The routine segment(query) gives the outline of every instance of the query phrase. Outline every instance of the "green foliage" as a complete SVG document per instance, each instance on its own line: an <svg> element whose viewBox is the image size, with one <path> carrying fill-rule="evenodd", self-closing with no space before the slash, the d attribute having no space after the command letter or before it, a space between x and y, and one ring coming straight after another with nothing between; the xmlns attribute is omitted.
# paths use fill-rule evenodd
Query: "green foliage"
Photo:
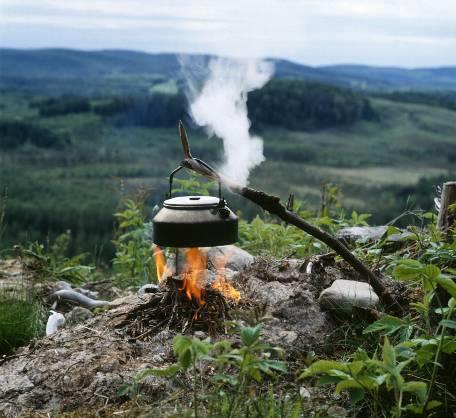
<svg viewBox="0 0 456 418"><path fill-rule="evenodd" d="M212 181L205 181L201 182L202 177L197 175L192 172L188 179L175 178L172 183L177 184L177 187L174 187L172 191L173 195L176 194L183 193L187 195L198 195L207 196L214 193L216 187L216 182Z"/></svg>
<svg viewBox="0 0 456 418"><path fill-rule="evenodd" d="M44 332L45 320L45 311L43 306L38 300L31 296L21 297L21 295L14 296L10 294L2 293L0 295L0 355L9 354L19 347L28 344L32 338L42 336Z"/></svg>
<svg viewBox="0 0 456 418"><path fill-rule="evenodd" d="M51 98L36 102L32 103L30 107L37 107L39 111L40 116L49 117L49 116L62 115L72 113L82 113L91 111L91 106L89 101L87 98L74 96L63 96L59 98Z"/></svg>
<svg viewBox="0 0 456 418"><path fill-rule="evenodd" d="M191 376L193 388L192 414L195 418L205 411L208 416L229 417L243 416L261 410L267 410L271 412L270 416L297 417L300 411L301 405L296 402L278 402L271 391L255 400L250 395L266 376L270 379L274 378L278 373L285 373L287 369L285 363L271 356L283 353L280 348L261 343L261 326L249 327L239 327L238 324L232 323L240 338L242 344L236 349L229 340L223 340L213 343L208 339L204 340L181 335L176 336L173 341L173 350L178 362L165 369L145 369L135 376L132 383L123 385L119 391L119 395L138 396L140 381L149 375L164 377L174 376L176 373L188 371ZM283 411L279 416L278 411Z"/></svg>
<svg viewBox="0 0 456 418"><path fill-rule="evenodd" d="M303 257L315 253L321 249L323 246L312 237L304 233L293 226L287 225L280 223L272 223L257 216L250 223L244 220L240 220L239 225L239 243L242 248L254 255L272 255L276 257L281 258L292 255L299 257Z"/></svg>
<svg viewBox="0 0 456 418"><path fill-rule="evenodd" d="M242 248L254 255L267 255L282 258L292 255L296 257L301 258L326 250L324 244L293 226L283 223L268 215L257 216L250 222L241 219L239 223L239 243ZM304 205L299 201L295 202L294 211L303 218L329 232L334 233L341 228L347 226L366 226L369 214L359 214L353 210L350 218L346 218L339 199L339 189L333 185L328 185L323 193L320 208L320 216L315 216L312 212L301 209Z"/></svg>
<svg viewBox="0 0 456 418"><path fill-rule="evenodd" d="M56 133L49 129L32 122L29 122L17 120L0 120L0 149L7 150L17 148L26 144L30 144L38 147L59 149L69 141L68 136Z"/></svg>
<svg viewBox="0 0 456 418"><path fill-rule="evenodd" d="M87 281L94 267L81 264L86 257L86 254L81 254L77 256L71 257L66 256L71 237L71 232L67 231L66 233L62 234L52 243L50 243L46 246L37 242L32 243L27 246L19 245L15 246L18 255L25 266L36 274L39 280L46 281L55 281L62 280L77 284Z"/></svg>
<svg viewBox="0 0 456 418"><path fill-rule="evenodd" d="M249 114L255 126L274 125L296 130L318 129L342 125L347 125L363 119L374 119L376 115L370 104L369 100L360 94L347 89L310 82L306 82L298 80L275 80L271 81L261 89L250 93L248 102Z"/></svg>
<svg viewBox="0 0 456 418"><path fill-rule="evenodd" d="M456 285L453 277L442 274L438 266L430 264L426 265L414 259L400 259L395 262L393 273L395 279L412 283L423 291L422 301L411 303L411 308L417 312L418 316L408 316L403 319L388 315L371 324L364 330L364 334L379 333L384 336L381 361L376 354L370 356L363 350L359 350L352 355L352 361L347 362L320 360L313 363L302 373L301 377L306 378L321 374L320 384L336 384L336 394L347 389L354 404L361 401L372 402L373 415L381 413L397 417L409 412L417 414L426 414L431 410L440 406L443 400L431 398L442 396L434 388L439 373L443 374L441 367L442 355L453 355L456 351L456 338L451 330L456 328L456 322L452 319L456 310ZM434 310L432 302L439 286L449 295L448 305ZM442 319L436 323L430 318L433 313L440 315ZM397 338L397 345L392 345L388 337Z"/></svg>
<svg viewBox="0 0 456 418"><path fill-rule="evenodd" d="M113 265L115 270L115 281L117 285L121 287L136 286L157 281L151 243L149 239L151 225L145 223L144 206L144 200L140 199L139 201L129 200L125 200L123 210L114 214L118 222L118 227L115 240L113 241L116 248L115 257L113 261Z"/></svg>

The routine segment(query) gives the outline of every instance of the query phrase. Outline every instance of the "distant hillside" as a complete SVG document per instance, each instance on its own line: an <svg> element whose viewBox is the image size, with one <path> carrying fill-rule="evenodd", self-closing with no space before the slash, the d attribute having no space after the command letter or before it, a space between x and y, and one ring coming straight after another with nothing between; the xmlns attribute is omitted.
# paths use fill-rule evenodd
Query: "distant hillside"
<svg viewBox="0 0 456 418"><path fill-rule="evenodd" d="M63 49L44 49L30 50L0 49L0 79L2 87L13 85L19 87L24 87L23 80L45 80L58 80L79 79L90 80L117 79L134 76L158 76L177 80L181 78L178 54L157 54L120 50L86 51ZM276 78L296 78L352 87L365 90L456 90L456 67L413 69L407 69L392 67L376 67L356 65L343 65L316 67L307 66L285 60L271 60L276 66ZM197 58L199 63L209 59L209 55L187 56Z"/></svg>

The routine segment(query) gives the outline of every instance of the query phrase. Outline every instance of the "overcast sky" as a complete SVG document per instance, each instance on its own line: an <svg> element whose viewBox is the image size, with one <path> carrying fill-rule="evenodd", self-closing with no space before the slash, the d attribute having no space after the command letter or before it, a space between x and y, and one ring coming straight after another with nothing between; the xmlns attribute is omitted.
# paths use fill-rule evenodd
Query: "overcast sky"
<svg viewBox="0 0 456 418"><path fill-rule="evenodd" d="M232 56L263 56L285 58L312 65L355 63L412 67L456 65L456 0L217 0L8 0L0 0L0 46L20 48L65 47L80 49L131 49L152 52L174 52L213 53Z"/></svg>

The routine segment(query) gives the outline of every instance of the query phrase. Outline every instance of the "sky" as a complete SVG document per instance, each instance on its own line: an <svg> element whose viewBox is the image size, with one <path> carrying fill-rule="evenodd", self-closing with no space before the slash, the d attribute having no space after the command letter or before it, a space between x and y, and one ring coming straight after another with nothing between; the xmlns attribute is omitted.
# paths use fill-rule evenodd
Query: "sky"
<svg viewBox="0 0 456 418"><path fill-rule="evenodd" d="M456 65L456 0L218 0L0 0L0 47L25 48L62 47L91 50L104 49L128 49L150 52L206 53L228 56L284 58L310 65L346 64L351 63L414 68Z"/></svg>

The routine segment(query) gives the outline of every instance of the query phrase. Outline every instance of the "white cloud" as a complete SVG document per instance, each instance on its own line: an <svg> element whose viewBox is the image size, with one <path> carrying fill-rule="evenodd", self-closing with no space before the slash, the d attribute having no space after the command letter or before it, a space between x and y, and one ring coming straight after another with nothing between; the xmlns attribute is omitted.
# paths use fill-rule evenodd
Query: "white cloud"
<svg viewBox="0 0 456 418"><path fill-rule="evenodd" d="M169 0L165 1L117 0L0 0L0 43L5 46L50 46L51 36L38 37L33 33L51 33L57 30L61 35L60 39L68 39L68 47L91 48L102 46L106 48L126 47L156 51L166 48L171 51L188 52L200 51L239 56L272 56L292 58L313 64L351 61L384 64L423 65L456 64L456 0L245 0L215 1L211 0ZM402 59L396 52L403 49L407 52ZM78 39L77 30L84 31Z"/></svg>

